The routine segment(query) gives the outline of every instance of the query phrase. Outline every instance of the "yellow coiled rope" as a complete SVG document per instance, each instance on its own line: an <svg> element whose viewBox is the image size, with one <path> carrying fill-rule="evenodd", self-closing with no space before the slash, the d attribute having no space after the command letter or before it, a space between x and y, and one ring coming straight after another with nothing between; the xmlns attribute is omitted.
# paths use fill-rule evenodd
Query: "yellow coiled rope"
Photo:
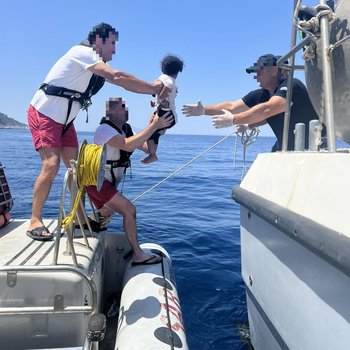
<svg viewBox="0 0 350 350"><path fill-rule="evenodd" d="M100 163L103 146L98 146L94 144L85 145L83 144L80 151L77 167L77 171L78 189L73 208L71 212L62 222L62 228L65 229L73 222L77 211L82 193L85 186L97 185L98 176L98 172L100 167Z"/></svg>

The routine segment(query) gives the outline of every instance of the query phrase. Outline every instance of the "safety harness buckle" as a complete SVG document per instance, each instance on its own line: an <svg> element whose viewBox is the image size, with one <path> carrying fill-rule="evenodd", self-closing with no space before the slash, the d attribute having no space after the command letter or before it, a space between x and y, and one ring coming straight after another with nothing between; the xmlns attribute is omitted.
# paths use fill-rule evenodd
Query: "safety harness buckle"
<svg viewBox="0 0 350 350"><path fill-rule="evenodd" d="M92 102L90 98L85 100L81 103L81 109L83 110L87 110L89 106L90 107L92 104Z"/></svg>

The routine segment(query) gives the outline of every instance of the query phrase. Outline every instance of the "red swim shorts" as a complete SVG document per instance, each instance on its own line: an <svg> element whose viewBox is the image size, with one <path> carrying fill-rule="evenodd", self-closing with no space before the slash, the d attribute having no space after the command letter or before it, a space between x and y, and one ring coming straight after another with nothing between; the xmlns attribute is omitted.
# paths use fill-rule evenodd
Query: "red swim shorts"
<svg viewBox="0 0 350 350"><path fill-rule="evenodd" d="M91 200L97 209L99 209L106 203L113 198L114 195L118 193L118 192L114 186L108 181L104 180L103 184L100 191L98 193L96 186L90 186L86 187L86 190Z"/></svg>
<svg viewBox="0 0 350 350"><path fill-rule="evenodd" d="M28 125L30 130L32 134L33 142L36 150L42 147L49 148L54 148L71 147L78 148L78 141L75 129L73 124L69 127L65 134L62 136L63 125L54 121L50 118L44 115L37 111L34 107L30 105L27 112L28 116Z"/></svg>

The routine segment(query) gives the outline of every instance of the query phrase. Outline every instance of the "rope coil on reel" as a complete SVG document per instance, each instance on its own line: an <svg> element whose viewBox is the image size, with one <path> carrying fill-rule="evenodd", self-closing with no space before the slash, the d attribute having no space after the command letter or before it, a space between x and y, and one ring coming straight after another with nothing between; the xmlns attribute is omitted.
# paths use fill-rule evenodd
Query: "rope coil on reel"
<svg viewBox="0 0 350 350"><path fill-rule="evenodd" d="M62 228L66 229L70 223L74 222L75 217L83 191L85 186L91 186L93 185L97 187L97 191L100 191L103 183L106 164L107 153L106 150L106 145L100 146L93 144L87 144L87 140L84 140L80 148L78 158L76 162L76 185L78 190L74 202L73 208L70 213L62 222ZM73 174L74 176L74 169Z"/></svg>

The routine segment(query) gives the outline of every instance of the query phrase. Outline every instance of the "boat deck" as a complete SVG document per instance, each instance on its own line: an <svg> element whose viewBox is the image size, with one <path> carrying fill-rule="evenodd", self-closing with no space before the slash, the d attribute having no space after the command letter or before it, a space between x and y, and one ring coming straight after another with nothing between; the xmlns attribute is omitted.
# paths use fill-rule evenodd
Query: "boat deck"
<svg viewBox="0 0 350 350"><path fill-rule="evenodd" d="M39 241L35 241L26 235L26 231L29 226L29 219L21 219L19 220L13 220L6 226L0 230L0 267L13 266L39 266L52 265L54 256L55 240L45 242ZM86 247L83 238L74 238L73 244L79 266L83 267L87 270L98 244L98 239L93 237L87 237L90 248ZM58 258L58 264L73 264L72 256L67 253L67 236L61 236ZM58 221L53 219L48 219L43 222L51 232L57 233L57 225Z"/></svg>
<svg viewBox="0 0 350 350"><path fill-rule="evenodd" d="M73 241L73 246L75 254L69 254L66 233L60 239L56 265L54 259L57 241L35 241L26 235L26 231L29 225L29 220L16 220L11 221L7 226L0 230L0 326L1 348L11 349L38 348L73 348L84 343L89 316L101 308L102 302L100 292L104 277L103 268L104 255L103 250L103 238L87 237L87 245L84 238L75 237ZM51 232L57 233L58 220L43 220L45 224ZM21 337L16 336L17 329L21 329ZM75 255L76 263L72 260ZM79 229L76 234L81 234Z"/></svg>

